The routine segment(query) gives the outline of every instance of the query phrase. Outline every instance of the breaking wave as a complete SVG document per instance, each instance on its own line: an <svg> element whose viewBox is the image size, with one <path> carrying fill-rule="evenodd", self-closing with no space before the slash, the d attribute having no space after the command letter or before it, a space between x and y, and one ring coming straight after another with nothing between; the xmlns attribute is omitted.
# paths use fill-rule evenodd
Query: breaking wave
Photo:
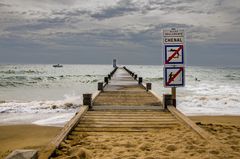
<svg viewBox="0 0 240 159"><path fill-rule="evenodd" d="M49 101L33 101L27 102L9 101L10 102L4 101L0 102L0 113L44 113L55 112L59 113L68 112L75 112L77 108L79 108L80 107L82 103L81 104L82 99L81 96L70 96L66 95L64 100L59 100L53 101L55 100Z"/></svg>

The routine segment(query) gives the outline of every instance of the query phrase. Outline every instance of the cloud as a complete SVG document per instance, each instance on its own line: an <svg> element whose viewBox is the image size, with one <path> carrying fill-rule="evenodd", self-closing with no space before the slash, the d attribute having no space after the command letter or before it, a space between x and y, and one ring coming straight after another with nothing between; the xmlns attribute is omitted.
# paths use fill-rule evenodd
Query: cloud
<svg viewBox="0 0 240 159"><path fill-rule="evenodd" d="M204 0L118 0L114 1L110 0L101 1L101 3L97 0L82 1L72 0L68 1L60 0L44 0L40 1L30 0L9 0L0 2L0 24L0 39L1 43L9 43L8 47L10 48L11 40L19 45L27 46L32 44L35 48L38 45L53 49L58 49L62 48L75 51L79 48L110 48L113 50L135 50L149 50L150 48L156 52L161 46L162 35L161 30L164 28L182 28L186 30L187 34L187 42L200 44L233 43L239 43L240 39L240 1L232 0L212 0L207 2Z"/></svg>
<svg viewBox="0 0 240 159"><path fill-rule="evenodd" d="M130 14L134 12L140 11L139 10L139 8L130 0L121 0L123 1L119 1L115 6L104 9L103 9L99 12L91 15L91 17L95 18L99 20L103 20L104 19L116 17L125 15Z"/></svg>
<svg viewBox="0 0 240 159"><path fill-rule="evenodd" d="M6 4L2 3L0 3L0 8L5 7L10 7L11 5Z"/></svg>

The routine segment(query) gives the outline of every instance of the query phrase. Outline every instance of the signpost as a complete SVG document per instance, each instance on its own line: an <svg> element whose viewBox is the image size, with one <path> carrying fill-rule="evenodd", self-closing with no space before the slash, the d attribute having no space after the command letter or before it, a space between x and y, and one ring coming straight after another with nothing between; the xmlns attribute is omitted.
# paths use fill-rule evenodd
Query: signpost
<svg viewBox="0 0 240 159"><path fill-rule="evenodd" d="M185 33L183 29L178 29L172 28L174 29L164 29L163 32L163 46L164 44L163 51L163 56L164 62L163 60L164 66L164 87L170 87L171 89L172 95L173 105L176 106L176 87L184 87L185 83L185 69L184 64L185 66L184 54L184 50L185 38L184 40Z"/></svg>

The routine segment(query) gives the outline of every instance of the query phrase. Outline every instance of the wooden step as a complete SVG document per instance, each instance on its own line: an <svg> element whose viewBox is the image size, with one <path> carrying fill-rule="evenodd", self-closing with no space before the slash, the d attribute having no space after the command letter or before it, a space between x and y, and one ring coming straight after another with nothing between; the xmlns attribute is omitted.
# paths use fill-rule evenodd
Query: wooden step
<svg viewBox="0 0 240 159"><path fill-rule="evenodd" d="M146 124L153 125L169 124L176 123L178 123L177 120L173 119L174 120L158 121L150 121L148 122L144 121L146 122L140 121L120 121L122 122L116 121L94 121L96 122L92 121L80 121L80 124L78 125L88 125L97 124L102 125L100 124L105 125L109 124L114 125L125 125L123 124L130 125L148 125Z"/></svg>
<svg viewBox="0 0 240 159"><path fill-rule="evenodd" d="M164 123L156 125L157 124L152 125L154 124L139 124L141 125L135 124L79 124L74 130L78 128L161 128L166 126L179 125L178 122L173 122L169 123Z"/></svg>
<svg viewBox="0 0 240 159"><path fill-rule="evenodd" d="M143 102L130 103L121 101L117 102L97 102L97 101L92 105L96 106L94 105L105 106L161 106L161 103L159 102L151 103L153 102L149 103Z"/></svg>
<svg viewBox="0 0 240 159"><path fill-rule="evenodd" d="M85 119L83 118L80 122L84 121L95 122L101 121L102 122L111 122L109 121L114 122L129 122L127 121L132 122L160 122L165 120L166 121L170 121L171 119L173 120L177 120L172 118L160 119L162 118L156 119L143 119L145 118L138 119L134 118L136 119L125 119L127 118L119 119Z"/></svg>
<svg viewBox="0 0 240 159"><path fill-rule="evenodd" d="M92 114L105 114L103 115L108 114L161 114L159 115L164 114L172 114L168 112L157 111L153 110L155 111L150 110L136 111L129 110L123 111L113 111L109 110L107 111L89 111L86 113L87 115Z"/></svg>
<svg viewBox="0 0 240 159"><path fill-rule="evenodd" d="M114 112L120 111L124 111L122 112L129 111L135 111L133 112L142 111L150 111L165 112L165 111L162 106L163 105L153 106L145 105L141 106L137 105L132 106L126 105L120 105L122 106L116 105L106 105L104 106L94 105L92 109L95 111L116 111Z"/></svg>
<svg viewBox="0 0 240 159"><path fill-rule="evenodd" d="M79 131L80 132L140 132L157 131L161 131L161 129L172 128L176 126L177 125L163 125L163 126L156 128L118 128L120 127L114 128L78 128L74 129L74 131L70 134L74 134L77 135Z"/></svg>
<svg viewBox="0 0 240 159"><path fill-rule="evenodd" d="M118 117L120 116L125 117L163 117L170 116L174 117L170 114L162 113L155 113L157 114L151 113L142 113L134 114L130 114L124 113L126 114L122 113L121 114L113 113L105 113L107 114L102 113L102 114L97 113L95 114L86 114L85 117L100 117L102 116L109 117L113 116Z"/></svg>
<svg viewBox="0 0 240 159"><path fill-rule="evenodd" d="M86 116L81 119L85 120L89 120L88 119L92 120L95 119L95 120L102 119L110 119L108 120L113 119L164 119L163 115L162 117L156 116L146 116L148 117L140 116L134 116L136 117L132 116L127 116L129 117L125 116ZM172 116L167 115L166 114L165 119L173 118Z"/></svg>

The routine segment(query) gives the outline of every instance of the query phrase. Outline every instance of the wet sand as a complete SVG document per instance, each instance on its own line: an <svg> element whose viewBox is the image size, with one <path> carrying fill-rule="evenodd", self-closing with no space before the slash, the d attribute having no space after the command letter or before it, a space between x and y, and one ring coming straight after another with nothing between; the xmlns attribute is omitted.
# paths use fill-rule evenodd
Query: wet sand
<svg viewBox="0 0 240 159"><path fill-rule="evenodd" d="M240 154L240 116L196 116L190 118L198 123L198 125L213 135L223 145L228 148L219 150L218 145L211 145L187 128L181 126L175 128L163 129L158 132L128 133L107 133L102 132L82 133L77 141L71 140L71 135L61 146L57 153L56 158L77 158L106 159L119 159L123 158L128 159L152 159L191 158L201 158L205 159L210 158L239 158ZM0 126L0 158L2 158L8 154L11 150L19 148L30 148L39 149L46 144L59 132L60 128L52 127L47 127L31 125L19 125L17 126Z"/></svg>
<svg viewBox="0 0 240 159"><path fill-rule="evenodd" d="M17 149L39 149L43 146L47 144L53 137L57 135L57 134L61 128L57 127L40 126L34 125L10 125L8 126L0 126L0 158L3 158L7 156L12 150Z"/></svg>

